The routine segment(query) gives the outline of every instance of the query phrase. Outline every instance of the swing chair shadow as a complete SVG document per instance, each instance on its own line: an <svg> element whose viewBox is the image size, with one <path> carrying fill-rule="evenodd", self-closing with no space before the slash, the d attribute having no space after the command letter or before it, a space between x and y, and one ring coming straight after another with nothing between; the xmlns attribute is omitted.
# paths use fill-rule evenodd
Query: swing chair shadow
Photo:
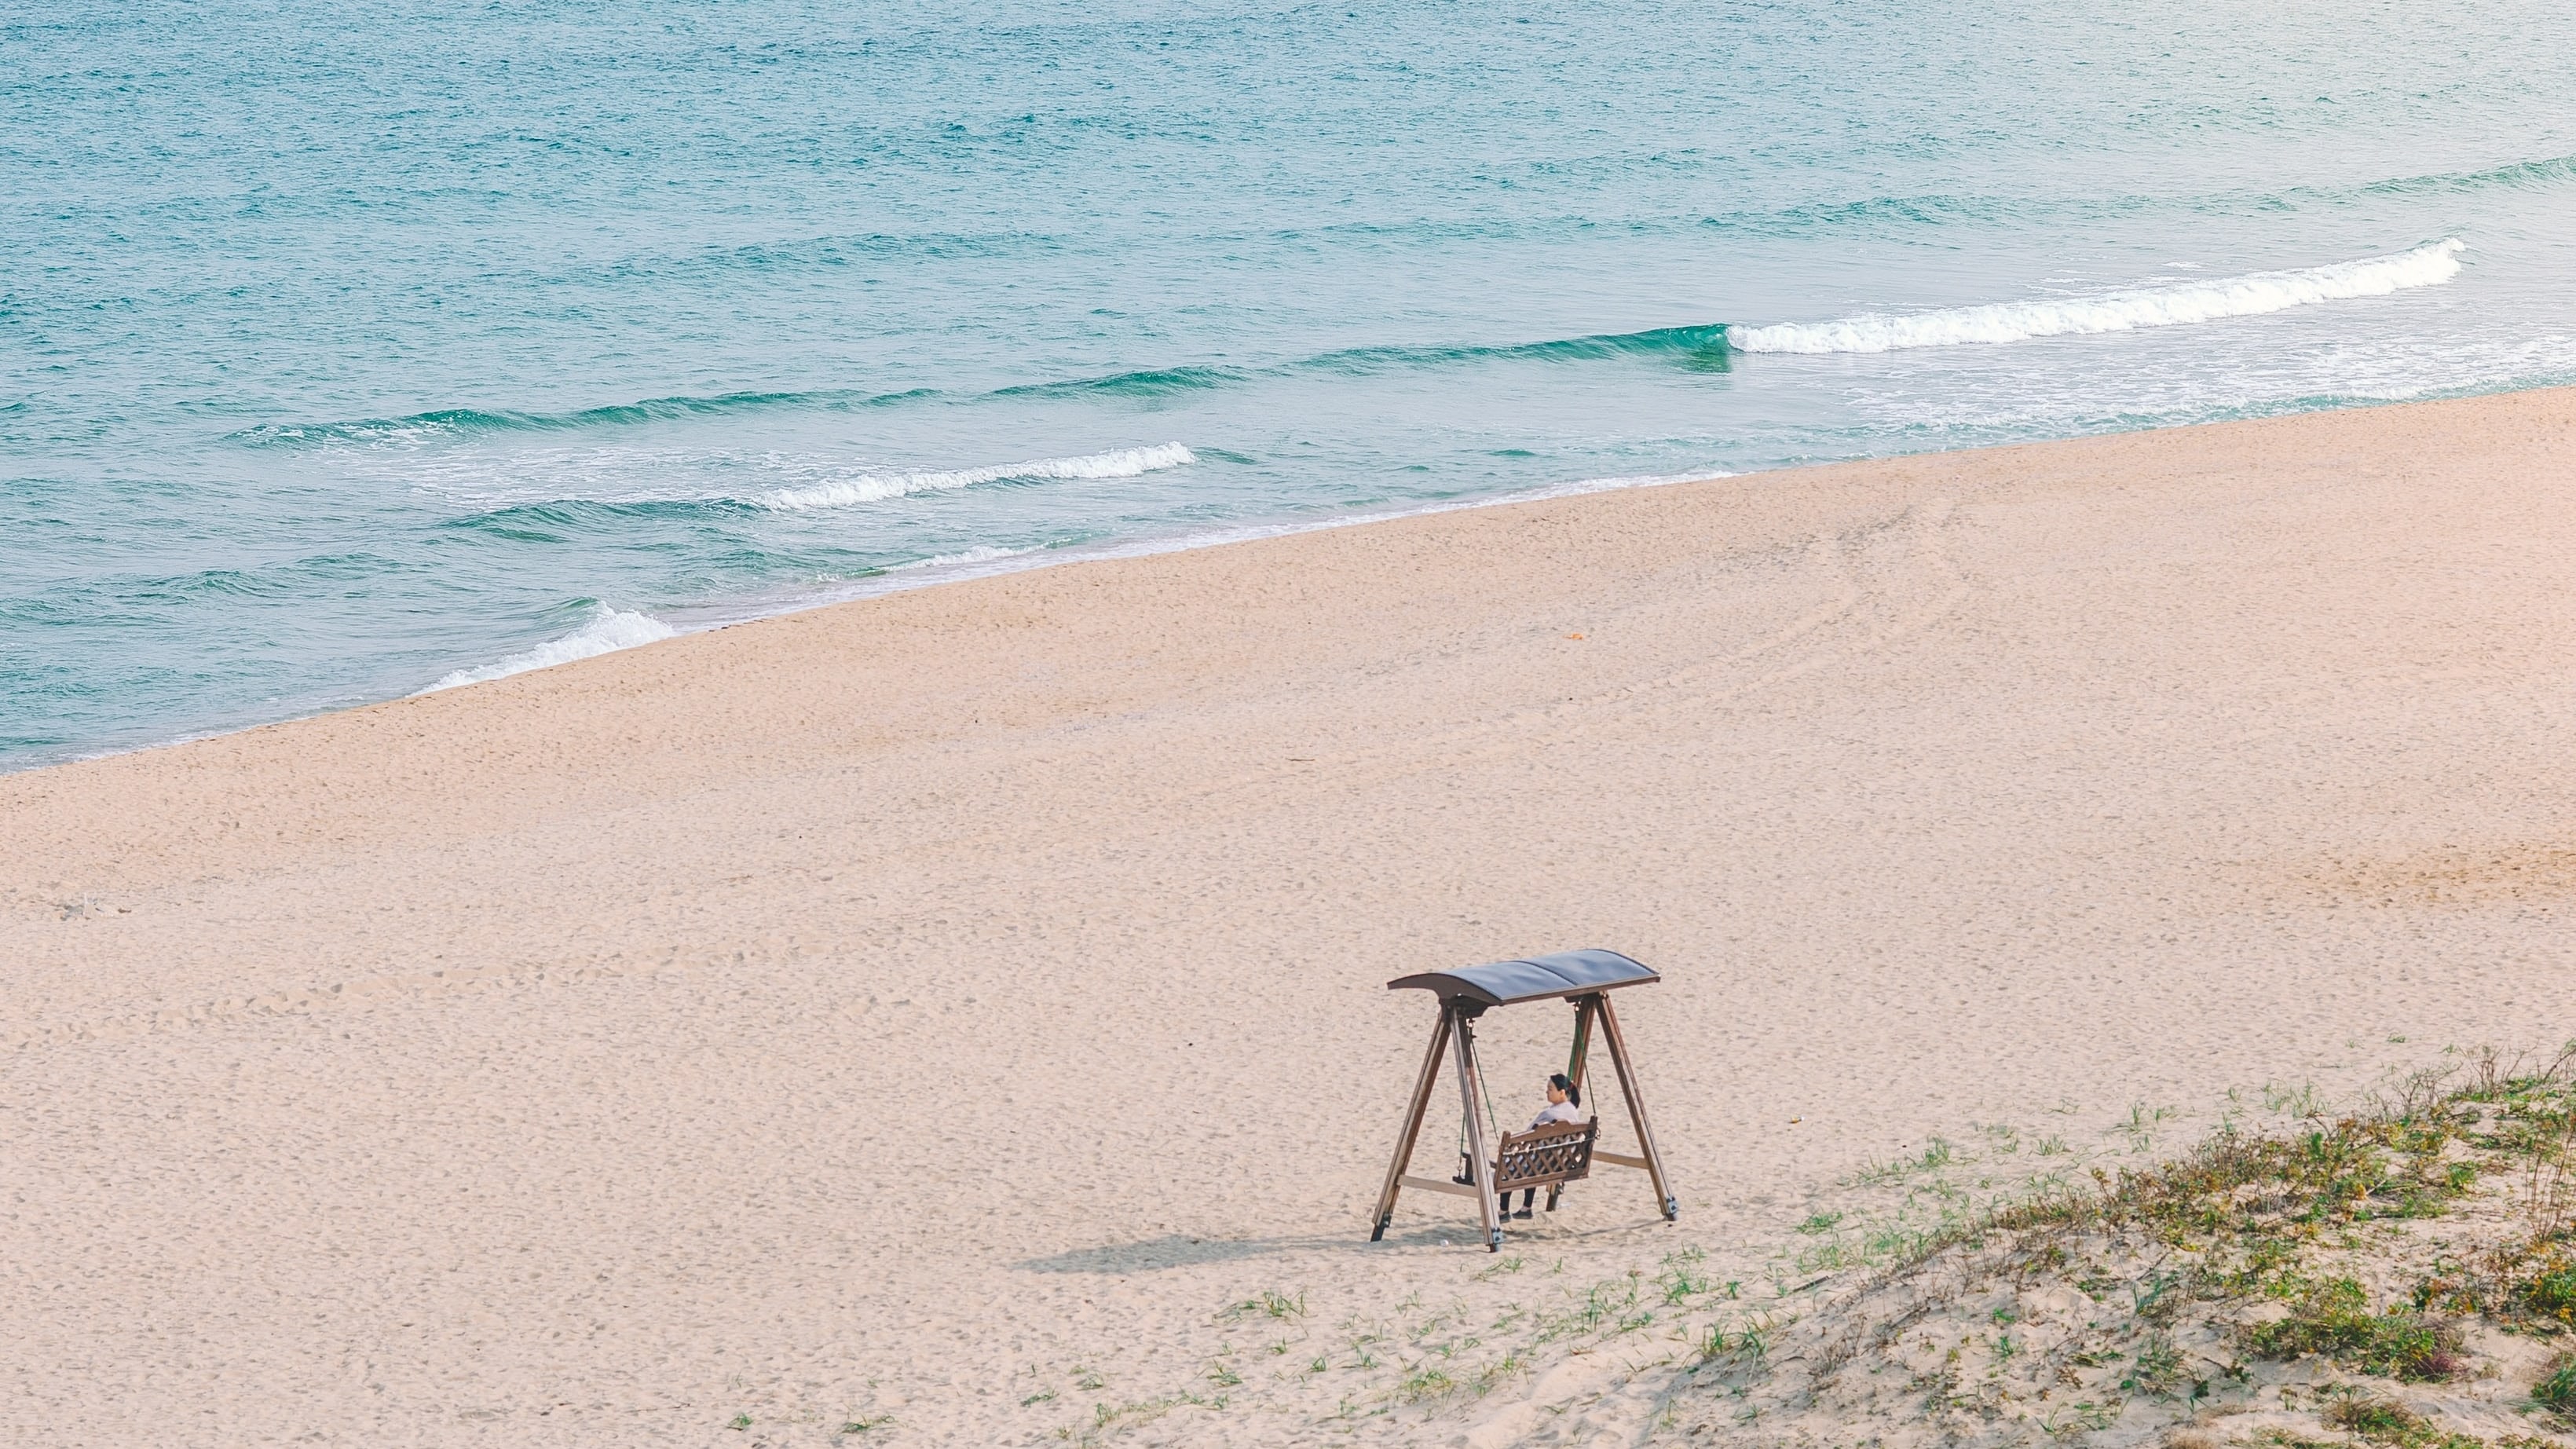
<svg viewBox="0 0 2576 1449"><path fill-rule="evenodd" d="M1135 1242L1079 1248L1010 1264L1015 1270L1041 1273L1117 1275L1166 1271L1209 1264L1245 1261L1284 1253L1322 1251L1352 1254L1367 1252L1371 1246L1345 1233L1330 1232L1259 1238L1208 1238L1174 1234ZM1529 1246L1578 1242L1621 1235L1664 1225L1658 1216L1574 1227L1542 1220L1517 1224L1520 1239ZM1476 1219L1464 1218L1449 1222L1432 1221L1387 1235L1385 1243L1402 1247L1433 1247L1480 1240L1481 1228Z"/></svg>
<svg viewBox="0 0 2576 1449"><path fill-rule="evenodd" d="M1081 1248L1011 1264L1019 1271L1074 1274L1120 1274L1163 1271L1214 1263L1241 1261L1285 1252L1352 1247L1346 1235L1322 1234L1240 1239L1191 1237L1179 1233L1136 1242Z"/></svg>
<svg viewBox="0 0 2576 1449"><path fill-rule="evenodd" d="M1629 1235L1667 1226L1666 1220L1657 1215L1574 1227L1537 1220L1514 1222L1510 1244L1513 1248L1534 1251L1553 1245L1567 1245ZM1483 1230L1476 1219L1462 1218L1447 1224L1428 1223L1406 1230L1390 1230L1385 1238L1372 1244L1349 1245L1359 1248L1387 1245L1406 1247L1448 1247L1479 1242Z"/></svg>

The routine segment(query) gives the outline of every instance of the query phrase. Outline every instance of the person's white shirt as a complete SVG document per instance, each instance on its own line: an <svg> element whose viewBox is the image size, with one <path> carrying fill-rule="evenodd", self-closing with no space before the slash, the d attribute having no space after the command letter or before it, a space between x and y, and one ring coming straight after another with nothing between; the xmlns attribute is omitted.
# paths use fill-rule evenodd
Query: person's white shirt
<svg viewBox="0 0 2576 1449"><path fill-rule="evenodd" d="M1586 1114L1580 1106L1570 1101L1550 1104L1535 1117L1527 1130L1533 1131L1552 1124L1586 1121Z"/></svg>

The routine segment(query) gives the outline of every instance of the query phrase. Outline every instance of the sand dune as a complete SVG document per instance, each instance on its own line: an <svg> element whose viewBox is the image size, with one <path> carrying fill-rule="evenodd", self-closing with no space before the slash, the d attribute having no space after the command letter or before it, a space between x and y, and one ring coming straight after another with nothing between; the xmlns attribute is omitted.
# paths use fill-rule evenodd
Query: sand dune
<svg viewBox="0 0 2576 1449"><path fill-rule="evenodd" d="M1824 468L1518 505L958 583L660 643L533 674L166 749L0 778L0 1439L44 1445L1002 1443L1631 1442L1653 1409L1654 1333L1605 1349L1531 1327L1569 1293L1693 1247L1748 1284L1856 1165L2004 1123L2097 1149L2138 1103L2204 1126L2230 1086L2355 1087L2452 1044L2553 1044L2575 1031L2576 393L2560 390ZM1616 947L1668 973L1621 1002L1685 1210L1661 1226L1639 1178L1605 1172L1515 1241L1516 1272L1465 1246L1463 1201L1409 1196L1385 1245L1363 1223L1431 1008L1382 984L1404 972L1583 945ZM1485 1049L1505 1116L1530 1112L1568 1022L1551 1008L1494 1016Z"/></svg>

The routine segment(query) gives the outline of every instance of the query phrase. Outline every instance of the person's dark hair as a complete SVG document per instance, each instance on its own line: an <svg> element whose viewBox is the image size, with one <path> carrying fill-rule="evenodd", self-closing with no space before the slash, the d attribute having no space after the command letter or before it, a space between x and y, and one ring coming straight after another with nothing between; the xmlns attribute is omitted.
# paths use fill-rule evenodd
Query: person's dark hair
<svg viewBox="0 0 2576 1449"><path fill-rule="evenodd" d="M1549 1078L1549 1085L1566 1093L1570 1104L1581 1106L1580 1090L1565 1073L1556 1073Z"/></svg>

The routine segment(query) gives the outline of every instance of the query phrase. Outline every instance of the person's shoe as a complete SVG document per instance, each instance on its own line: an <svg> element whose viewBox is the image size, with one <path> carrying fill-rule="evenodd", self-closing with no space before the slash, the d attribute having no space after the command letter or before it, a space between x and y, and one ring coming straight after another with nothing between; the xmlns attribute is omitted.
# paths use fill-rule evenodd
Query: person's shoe
<svg viewBox="0 0 2576 1449"><path fill-rule="evenodd" d="M1523 1207L1511 1216L1522 1219L1527 1219L1533 1217L1533 1210L1528 1207Z"/></svg>

